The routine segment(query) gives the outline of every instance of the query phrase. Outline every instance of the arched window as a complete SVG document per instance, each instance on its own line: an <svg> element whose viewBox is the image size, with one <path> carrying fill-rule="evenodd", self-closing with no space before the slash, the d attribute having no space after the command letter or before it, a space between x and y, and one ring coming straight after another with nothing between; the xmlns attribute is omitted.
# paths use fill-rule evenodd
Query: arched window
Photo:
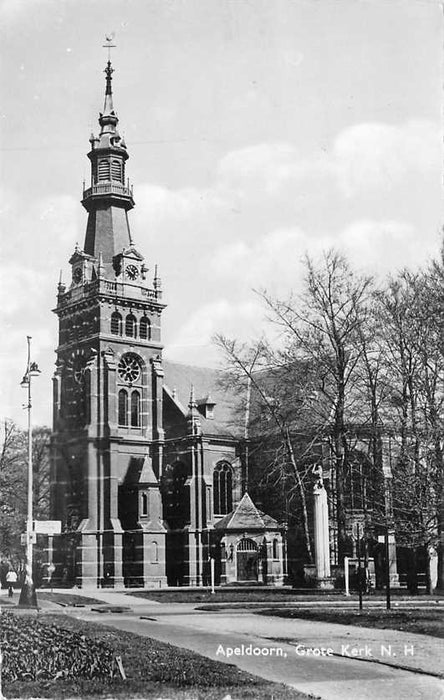
<svg viewBox="0 0 444 700"><path fill-rule="evenodd" d="M135 390L131 392L131 427L139 427L140 423L140 395L139 391Z"/></svg>
<svg viewBox="0 0 444 700"><path fill-rule="evenodd" d="M233 504L232 499L232 470L231 465L227 462L219 462L216 466L213 475L213 490L214 512L216 514L227 514L231 512Z"/></svg>
<svg viewBox="0 0 444 700"><path fill-rule="evenodd" d="M113 159L111 163L111 179L117 181L121 182L122 180L122 174L121 163L119 160Z"/></svg>
<svg viewBox="0 0 444 700"><path fill-rule="evenodd" d="M98 179L99 181L108 180L110 179L110 165L109 161L105 159L101 159L98 164Z"/></svg>
<svg viewBox="0 0 444 700"><path fill-rule="evenodd" d="M151 324L149 319L145 316L143 316L140 321L139 329L139 333L140 339L145 340L150 340L151 338Z"/></svg>
<svg viewBox="0 0 444 700"><path fill-rule="evenodd" d="M272 552L273 559L279 559L279 552L278 541L275 537L275 539L273 539Z"/></svg>
<svg viewBox="0 0 444 700"><path fill-rule="evenodd" d="M128 426L128 395L126 389L120 389L118 396L118 424L122 426Z"/></svg>
<svg viewBox="0 0 444 700"><path fill-rule="evenodd" d="M146 493L142 493L141 496L141 516L147 516L148 514L148 497Z"/></svg>
<svg viewBox="0 0 444 700"><path fill-rule="evenodd" d="M121 335L122 333L122 316L116 311L112 313L111 318L111 333L115 335Z"/></svg>
<svg viewBox="0 0 444 700"><path fill-rule="evenodd" d="M131 337L136 337L136 332L137 322L135 316L132 314L128 314L125 320L125 335Z"/></svg>

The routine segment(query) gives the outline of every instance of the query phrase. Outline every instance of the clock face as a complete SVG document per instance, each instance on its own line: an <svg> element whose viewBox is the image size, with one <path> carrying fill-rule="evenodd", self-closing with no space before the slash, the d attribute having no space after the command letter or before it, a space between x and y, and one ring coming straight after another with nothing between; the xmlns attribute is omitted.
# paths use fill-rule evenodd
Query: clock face
<svg viewBox="0 0 444 700"><path fill-rule="evenodd" d="M131 264L126 267L126 273L127 277L131 280L135 280L138 277L139 273L138 269L135 265Z"/></svg>
<svg viewBox="0 0 444 700"><path fill-rule="evenodd" d="M75 268L73 272L73 279L75 283L80 283L82 280L83 276L82 269L80 268Z"/></svg>

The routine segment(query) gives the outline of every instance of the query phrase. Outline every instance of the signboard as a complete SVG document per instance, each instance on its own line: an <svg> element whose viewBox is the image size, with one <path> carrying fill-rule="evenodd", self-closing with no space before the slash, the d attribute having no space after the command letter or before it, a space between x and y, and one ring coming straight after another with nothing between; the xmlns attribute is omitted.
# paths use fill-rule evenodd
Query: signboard
<svg viewBox="0 0 444 700"><path fill-rule="evenodd" d="M50 535L55 535L61 533L61 521L57 520L51 520L39 521L35 520L34 523L34 532L39 534Z"/></svg>

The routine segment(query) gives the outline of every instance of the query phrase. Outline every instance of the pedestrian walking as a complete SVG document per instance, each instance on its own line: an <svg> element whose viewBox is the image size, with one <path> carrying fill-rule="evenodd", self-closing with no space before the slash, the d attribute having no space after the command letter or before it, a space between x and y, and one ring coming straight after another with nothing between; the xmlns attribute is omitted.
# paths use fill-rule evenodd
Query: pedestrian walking
<svg viewBox="0 0 444 700"><path fill-rule="evenodd" d="M17 582L17 575L15 571L11 569L10 568L6 576L6 581L8 588L8 597L13 597L14 587Z"/></svg>

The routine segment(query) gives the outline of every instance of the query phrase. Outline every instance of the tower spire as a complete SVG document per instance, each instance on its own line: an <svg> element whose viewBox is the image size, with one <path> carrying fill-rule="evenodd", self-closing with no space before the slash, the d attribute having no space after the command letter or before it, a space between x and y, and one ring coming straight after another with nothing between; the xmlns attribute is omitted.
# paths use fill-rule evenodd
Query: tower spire
<svg viewBox="0 0 444 700"><path fill-rule="evenodd" d="M111 64L111 60L108 60L106 67L104 71L106 75L106 79L105 100L104 104L103 115L114 114L113 102L112 91L112 74L114 71Z"/></svg>
<svg viewBox="0 0 444 700"><path fill-rule="evenodd" d="M118 131L118 118L113 106L112 76L114 71L110 58L110 50L115 46L114 34L107 36L104 47L108 49L108 60L104 71L106 78L105 95L103 112L99 114L100 131L98 136L91 135L90 141L91 147L88 157L91 163L91 186L84 189L82 203L89 215L85 237L84 252L88 255L98 258L99 252L103 252L102 266L104 271L109 270L109 265L126 249L132 246L132 242L127 213L134 205L132 190L126 177L125 166L128 156L126 145Z"/></svg>

